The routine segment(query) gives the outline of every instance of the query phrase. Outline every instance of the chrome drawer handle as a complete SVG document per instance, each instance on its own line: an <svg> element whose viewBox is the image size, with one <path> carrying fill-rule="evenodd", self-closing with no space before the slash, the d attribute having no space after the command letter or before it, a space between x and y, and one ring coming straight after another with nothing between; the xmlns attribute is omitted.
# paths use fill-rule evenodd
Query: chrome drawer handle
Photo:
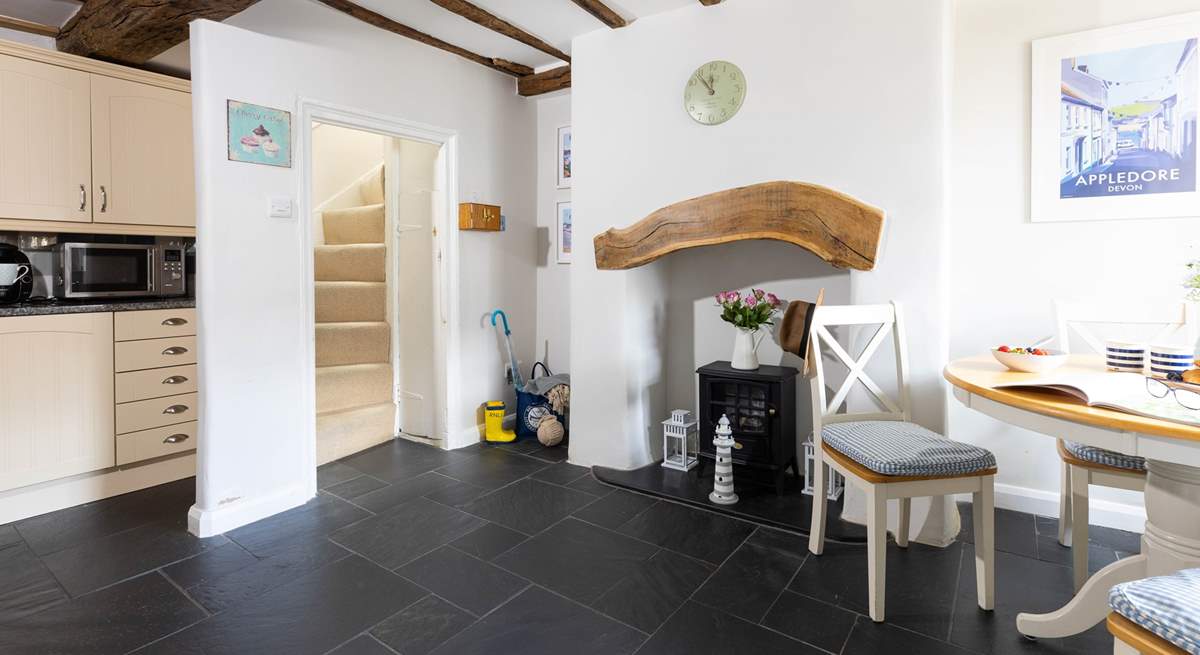
<svg viewBox="0 0 1200 655"><path fill-rule="evenodd" d="M100 209L101 213L106 212L107 208L107 192L105 186L101 184L100 188L101 198L101 205Z"/></svg>
<svg viewBox="0 0 1200 655"><path fill-rule="evenodd" d="M166 415L170 415L182 413L188 411L189 407L185 405L173 405L164 409L162 413Z"/></svg>
<svg viewBox="0 0 1200 655"><path fill-rule="evenodd" d="M176 444L181 443L185 441L189 438L189 435L180 433L178 434L174 434L167 437L163 440L163 444Z"/></svg>
<svg viewBox="0 0 1200 655"><path fill-rule="evenodd" d="M171 376L163 380L161 384L171 384L169 385L181 384L188 381L188 378L184 376L177 376Z"/></svg>
<svg viewBox="0 0 1200 655"><path fill-rule="evenodd" d="M79 185L80 193L80 200L79 211L85 211L86 207L87 198L85 185L81 184Z"/></svg>
<svg viewBox="0 0 1200 655"><path fill-rule="evenodd" d="M162 321L160 325L170 327L186 325L189 322L185 319L181 318L169 318Z"/></svg>
<svg viewBox="0 0 1200 655"><path fill-rule="evenodd" d="M174 346L175 347L170 347L162 351L162 355L169 355L171 356L184 354L188 352L188 349L184 347Z"/></svg>

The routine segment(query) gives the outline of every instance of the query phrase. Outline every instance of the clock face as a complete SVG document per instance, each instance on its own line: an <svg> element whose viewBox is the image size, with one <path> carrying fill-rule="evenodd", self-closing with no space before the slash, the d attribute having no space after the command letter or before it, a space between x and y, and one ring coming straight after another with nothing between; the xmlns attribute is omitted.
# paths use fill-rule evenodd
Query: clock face
<svg viewBox="0 0 1200 655"><path fill-rule="evenodd" d="M704 125L716 125L724 122L733 117L741 107L746 94L746 82L742 71L734 64L726 61L716 60L707 63L698 68L688 80L684 90L684 108L693 119Z"/></svg>

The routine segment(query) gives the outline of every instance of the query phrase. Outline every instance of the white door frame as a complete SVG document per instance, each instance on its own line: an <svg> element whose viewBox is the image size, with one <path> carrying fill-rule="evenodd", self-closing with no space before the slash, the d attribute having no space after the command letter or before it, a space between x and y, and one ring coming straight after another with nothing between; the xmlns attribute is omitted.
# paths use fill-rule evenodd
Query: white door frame
<svg viewBox="0 0 1200 655"><path fill-rule="evenodd" d="M306 422L301 438L303 454L299 479L304 480L310 496L316 494L316 407L314 239L311 217L312 209L312 127L314 121L442 146L439 158L443 197L433 213L435 257L434 282L438 305L438 327L435 331L435 369L437 373L433 434L450 444L449 435L457 434L458 399L452 391L458 388L459 356L459 314L458 236L456 217L458 190L458 135L455 131L303 97L297 103L298 120L295 124L298 146L295 159L300 173L298 209L298 225L302 252L300 280L304 316L300 326L301 340L305 347L300 411L314 420ZM395 234L388 234L388 244L391 249Z"/></svg>

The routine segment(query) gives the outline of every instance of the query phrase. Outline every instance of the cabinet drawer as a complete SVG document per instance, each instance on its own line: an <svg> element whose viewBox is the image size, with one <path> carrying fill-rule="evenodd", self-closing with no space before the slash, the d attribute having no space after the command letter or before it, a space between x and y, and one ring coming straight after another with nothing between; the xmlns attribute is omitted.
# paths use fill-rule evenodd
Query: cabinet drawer
<svg viewBox="0 0 1200 655"><path fill-rule="evenodd" d="M197 390L196 365L188 365L128 372L116 374L116 403L122 403L195 392Z"/></svg>
<svg viewBox="0 0 1200 655"><path fill-rule="evenodd" d="M192 364L196 363L195 345L196 337L176 337L172 338L119 342L115 343L115 371L120 372Z"/></svg>
<svg viewBox="0 0 1200 655"><path fill-rule="evenodd" d="M196 421L119 435L116 441L116 464L121 465L194 450L196 446L198 430Z"/></svg>
<svg viewBox="0 0 1200 655"><path fill-rule="evenodd" d="M186 394L120 404L116 406L116 433L121 434L195 420L198 415L198 393Z"/></svg>
<svg viewBox="0 0 1200 655"><path fill-rule="evenodd" d="M196 335L195 308L182 308L178 309L116 312L114 318L114 337L116 341L124 341Z"/></svg>

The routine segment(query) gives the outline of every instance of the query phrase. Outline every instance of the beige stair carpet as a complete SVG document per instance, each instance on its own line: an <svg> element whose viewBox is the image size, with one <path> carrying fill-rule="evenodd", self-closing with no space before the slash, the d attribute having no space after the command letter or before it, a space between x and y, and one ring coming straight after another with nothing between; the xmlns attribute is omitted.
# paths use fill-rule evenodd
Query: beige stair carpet
<svg viewBox="0 0 1200 655"><path fill-rule="evenodd" d="M337 210L329 210L322 212L322 218L326 244L332 245L347 244L384 243L385 208L383 204L378 204Z"/></svg>
<svg viewBox="0 0 1200 655"><path fill-rule="evenodd" d="M340 322L320 323L316 324L316 340L317 366L321 367L389 361L391 335L389 325L385 322L360 321L362 322Z"/></svg>
<svg viewBox="0 0 1200 655"><path fill-rule="evenodd" d="M384 244L342 244L340 245L320 245L315 247L315 278L319 281L354 281L385 282L386 249Z"/></svg>
<svg viewBox="0 0 1200 655"><path fill-rule="evenodd" d="M384 321L386 312L386 282L331 281L316 281L315 286L316 322Z"/></svg>

